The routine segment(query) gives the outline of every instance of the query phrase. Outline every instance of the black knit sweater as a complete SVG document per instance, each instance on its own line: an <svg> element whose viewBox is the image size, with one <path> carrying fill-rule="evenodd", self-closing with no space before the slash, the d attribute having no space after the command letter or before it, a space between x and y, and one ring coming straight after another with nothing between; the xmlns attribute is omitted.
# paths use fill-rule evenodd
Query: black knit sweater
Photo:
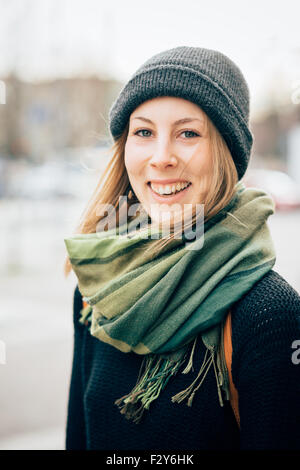
<svg viewBox="0 0 300 470"><path fill-rule="evenodd" d="M171 397L188 386L196 376L205 354L203 342L198 340L194 358L194 370L187 374L179 373L170 380L158 399L153 402L139 424L131 423L121 414L114 402L132 389L136 382L141 363L143 357L133 353L123 353L93 337L85 326L78 322L82 301L77 285L74 294L74 353L69 398L65 449L131 450L162 450L261 449L300 449L300 365L292 357L300 357L292 346L293 342L300 339L300 296L279 274L272 270L263 277L232 309L232 370L233 380L238 391L241 426L240 432L228 401L221 408L218 398L214 370L210 369L191 406L171 402Z"/></svg>

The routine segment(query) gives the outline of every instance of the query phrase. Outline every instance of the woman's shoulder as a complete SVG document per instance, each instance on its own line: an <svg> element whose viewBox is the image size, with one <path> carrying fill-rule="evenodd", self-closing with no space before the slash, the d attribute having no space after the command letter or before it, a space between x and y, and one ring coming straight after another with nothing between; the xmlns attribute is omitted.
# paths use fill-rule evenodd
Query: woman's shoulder
<svg viewBox="0 0 300 470"><path fill-rule="evenodd" d="M240 300L236 302L232 309L232 331L233 341L237 345L248 341L255 336L259 336L262 341L272 341L276 338L283 337L289 338L297 336L300 340L300 295L283 277L274 270L271 270L261 278Z"/></svg>
<svg viewBox="0 0 300 470"><path fill-rule="evenodd" d="M232 378L238 393L239 410L244 429L242 438L245 448L281 448L297 448L299 441L299 398L300 388L298 363L294 361L297 346L300 339L300 297L296 290L281 276L276 272L271 270L256 283L234 306L232 310Z"/></svg>
<svg viewBox="0 0 300 470"><path fill-rule="evenodd" d="M300 295L283 277L274 270L270 270L257 282L253 286L234 306L233 310L235 314L247 314L251 312L257 315L259 311L273 311L292 310L299 314L300 312Z"/></svg>

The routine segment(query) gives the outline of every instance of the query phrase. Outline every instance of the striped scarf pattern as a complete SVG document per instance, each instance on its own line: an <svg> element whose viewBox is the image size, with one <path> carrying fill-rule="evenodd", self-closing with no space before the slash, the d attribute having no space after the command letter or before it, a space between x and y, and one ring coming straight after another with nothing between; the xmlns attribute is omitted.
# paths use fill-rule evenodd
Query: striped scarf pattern
<svg viewBox="0 0 300 470"><path fill-rule="evenodd" d="M228 380L221 347L222 328L229 309L262 277L275 265L275 251L266 220L274 211L274 202L267 193L255 188L247 188L239 181L234 196L228 205L204 224L203 237L186 244L183 239L174 240L154 256L146 250L153 242L151 227L124 236L120 227L117 236L112 236L112 231L86 234L76 234L64 239L70 262L78 280L78 286L86 306L81 310L81 322L88 324L91 335L125 353L130 351L145 356L137 383L131 392L115 402L127 418L139 422L144 412L157 397L169 380L184 365L183 373L188 373L192 366L192 355L199 334L207 349L207 354L198 375L199 381L175 396L173 401L181 401L187 398L190 406L195 392L202 382L203 376L212 365L215 371L220 402L222 406L222 388L228 400ZM189 358L186 353L193 342L192 352Z"/></svg>

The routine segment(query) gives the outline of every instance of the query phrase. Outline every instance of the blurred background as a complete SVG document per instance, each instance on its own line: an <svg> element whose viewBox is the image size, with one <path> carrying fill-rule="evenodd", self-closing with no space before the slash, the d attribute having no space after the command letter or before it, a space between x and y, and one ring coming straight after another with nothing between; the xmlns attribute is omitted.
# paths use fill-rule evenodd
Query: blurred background
<svg viewBox="0 0 300 470"><path fill-rule="evenodd" d="M248 82L251 96L251 128L254 135L253 158L244 180L246 185L262 187L275 199L276 211L269 223L277 251L276 269L299 293L300 289L300 253L298 248L300 229L300 48L299 24L300 6L298 1L275 2L264 0L239 1L191 0L185 4L179 0L153 0L146 4L136 0L9 0L0 0L0 288L1 292L0 321L0 449L63 449L73 345L72 302L76 280L74 274L64 279L63 268L66 253L63 238L72 233L100 175L110 158L107 117L109 108L124 83L145 60L162 50L182 45L205 47L222 51L239 65Z"/></svg>

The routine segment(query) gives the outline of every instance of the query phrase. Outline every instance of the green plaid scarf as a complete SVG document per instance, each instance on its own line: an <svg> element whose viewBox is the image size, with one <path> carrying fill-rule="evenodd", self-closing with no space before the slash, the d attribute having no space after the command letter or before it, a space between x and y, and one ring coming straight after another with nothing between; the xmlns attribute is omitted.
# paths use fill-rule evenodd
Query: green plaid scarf
<svg viewBox="0 0 300 470"><path fill-rule="evenodd" d="M139 422L143 413L158 396L172 375L176 374L181 366L185 366L182 372L187 373L191 370L194 348L199 334L208 350L197 378L189 387L175 395L171 400L179 402L187 398L190 405L208 370L212 366L215 373L220 404L223 405L221 389L225 395L225 399L229 399L228 380L222 347L222 330L228 310L275 264L275 253L266 218L274 212L273 201L265 192L254 188L247 188L239 181L234 197L227 206L204 224L203 236L187 243L185 238L173 240L169 245L154 256L145 250L154 242L151 227L126 234L121 227L114 231L74 235L64 239L72 267L78 279L78 287L87 305L81 312L81 322L89 325L91 335L113 346L123 352L134 352L145 356L136 385L126 396L115 401L127 418Z"/></svg>

